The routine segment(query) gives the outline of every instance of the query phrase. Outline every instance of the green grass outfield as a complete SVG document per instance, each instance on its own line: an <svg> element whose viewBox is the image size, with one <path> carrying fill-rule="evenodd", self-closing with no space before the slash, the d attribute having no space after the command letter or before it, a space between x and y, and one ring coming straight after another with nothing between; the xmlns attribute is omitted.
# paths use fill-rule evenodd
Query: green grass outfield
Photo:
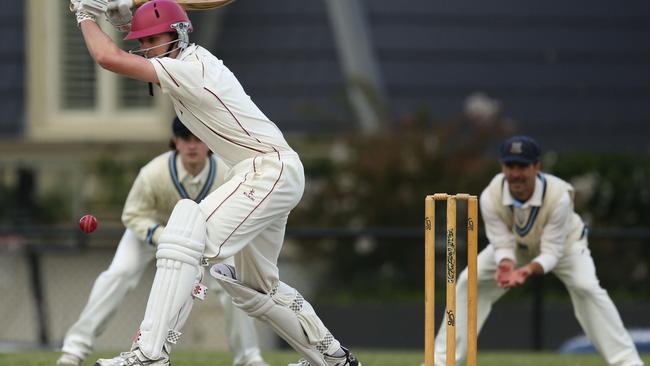
<svg viewBox="0 0 650 366"><path fill-rule="evenodd" d="M529 366L596 366L605 365L604 361L597 355L561 355L554 353L526 353L514 352L510 353L498 352L479 352L478 362L479 366L501 366L506 365ZM422 352L410 351L385 351L361 350L355 351L364 366L419 366L422 361ZM230 354L223 352L209 352L201 351L195 352L179 351L173 353L172 364L176 366L232 366L232 361ZM59 353L51 352L33 352L0 353L0 365L15 366L54 366ZM267 361L273 366L285 366L290 362L295 362L298 357L294 352L284 351L276 351L272 352L266 351L264 355ZM92 361L98 357L107 357L115 355L113 353L101 353L93 354L85 365L92 365ZM646 364L650 365L650 354L644 354L643 358Z"/></svg>

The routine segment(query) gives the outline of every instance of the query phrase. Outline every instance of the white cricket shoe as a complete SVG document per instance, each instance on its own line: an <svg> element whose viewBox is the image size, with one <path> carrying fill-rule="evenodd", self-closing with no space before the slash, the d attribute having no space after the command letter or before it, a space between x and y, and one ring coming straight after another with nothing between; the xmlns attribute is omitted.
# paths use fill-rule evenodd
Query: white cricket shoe
<svg viewBox="0 0 650 366"><path fill-rule="evenodd" d="M351 354L347 348L341 347L341 348L345 353L344 357L333 357L328 355L324 355L325 360L328 366L363 366L356 358L352 353ZM287 366L312 366L309 362L304 359L300 359L297 363L293 363Z"/></svg>
<svg viewBox="0 0 650 366"><path fill-rule="evenodd" d="M152 360L146 357L138 348L128 352L123 352L117 357L110 359L98 359L95 364L95 366L169 366L171 365L168 353L163 348L163 357L156 360Z"/></svg>
<svg viewBox="0 0 650 366"><path fill-rule="evenodd" d="M59 358L56 363L57 366L82 366L84 359L69 353L63 352Z"/></svg>

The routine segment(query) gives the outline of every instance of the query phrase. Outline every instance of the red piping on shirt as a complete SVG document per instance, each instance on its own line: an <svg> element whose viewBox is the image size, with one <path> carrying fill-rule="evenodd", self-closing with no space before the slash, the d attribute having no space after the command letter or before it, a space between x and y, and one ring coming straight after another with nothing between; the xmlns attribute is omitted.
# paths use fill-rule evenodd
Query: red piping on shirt
<svg viewBox="0 0 650 366"><path fill-rule="evenodd" d="M271 195L282 176L284 165L284 163L282 163L280 172L278 177L271 189L267 194L249 213L226 238L219 246L219 249L217 253L214 258L218 257L223 246L230 238L235 233L237 229L241 227L243 224L262 203ZM216 211L224 203L222 202L210 215L208 218L212 216ZM232 194L227 197L229 198Z"/></svg>
<svg viewBox="0 0 650 366"><path fill-rule="evenodd" d="M182 106L195 118L203 125L216 135L221 138L235 145L263 154L267 153L267 152L248 146L242 144L229 138L210 127L209 125L204 122L193 113L190 109L185 106L183 102L179 99L177 99Z"/></svg>
<svg viewBox="0 0 650 366"><path fill-rule="evenodd" d="M157 59L153 59L158 62L163 69L168 75L177 87L179 87L180 86L176 80L173 77L170 73L165 67L161 61Z"/></svg>

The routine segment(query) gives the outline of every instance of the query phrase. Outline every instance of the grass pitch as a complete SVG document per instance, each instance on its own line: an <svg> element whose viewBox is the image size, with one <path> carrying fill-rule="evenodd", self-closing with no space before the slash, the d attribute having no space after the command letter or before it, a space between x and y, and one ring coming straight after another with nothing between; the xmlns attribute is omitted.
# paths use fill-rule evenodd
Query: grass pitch
<svg viewBox="0 0 650 366"><path fill-rule="evenodd" d="M597 354L579 355L561 355L556 353L484 352L479 352L478 361L479 366L502 366L506 365L527 366L596 366L605 365L604 360ZM422 352L414 351L393 351L355 350L355 354L359 357L364 366L420 366L423 357ZM231 354L225 352L185 351L179 351L172 354L172 366L232 366ZM53 352L32 351L34 352L25 352L0 353L0 366L54 366L59 353ZM294 362L299 358L296 353L288 351L265 351L264 356L271 366L285 366L290 362ZM92 365L95 359L101 357L112 357L119 352L109 353L102 352L91 355L85 365ZM646 364L650 364L650 354L644 354L643 358Z"/></svg>

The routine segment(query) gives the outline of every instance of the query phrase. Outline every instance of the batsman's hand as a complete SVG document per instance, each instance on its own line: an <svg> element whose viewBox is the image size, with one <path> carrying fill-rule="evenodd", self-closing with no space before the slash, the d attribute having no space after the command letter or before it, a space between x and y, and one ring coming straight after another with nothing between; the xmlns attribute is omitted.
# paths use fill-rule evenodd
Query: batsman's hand
<svg viewBox="0 0 650 366"><path fill-rule="evenodd" d="M69 8L71 12L78 14L78 13L83 12L96 17L102 15L107 9L109 0L70 0Z"/></svg>
<svg viewBox="0 0 650 366"><path fill-rule="evenodd" d="M80 7L80 1L82 0L70 0L69 9L72 13L76 13L76 12Z"/></svg>
<svg viewBox="0 0 650 366"><path fill-rule="evenodd" d="M130 32L131 27L133 0L108 0L108 6L106 12L106 16L108 21L119 31L124 32Z"/></svg>
<svg viewBox="0 0 650 366"><path fill-rule="evenodd" d="M119 8L123 8L132 9L134 5L133 0L108 0L108 9L111 10L115 10Z"/></svg>
<svg viewBox="0 0 650 366"><path fill-rule="evenodd" d="M89 21L96 22L96 17L102 14L107 10L108 0L70 0L70 4L69 7L70 11L74 13L76 17L78 26L84 21L88 20Z"/></svg>

